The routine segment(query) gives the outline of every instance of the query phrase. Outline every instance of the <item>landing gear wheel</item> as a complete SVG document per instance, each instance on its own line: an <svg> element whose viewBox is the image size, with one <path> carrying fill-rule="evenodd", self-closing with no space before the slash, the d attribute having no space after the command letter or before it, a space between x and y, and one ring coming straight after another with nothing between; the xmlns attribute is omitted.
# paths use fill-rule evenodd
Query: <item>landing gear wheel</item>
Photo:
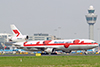
<svg viewBox="0 0 100 67"><path fill-rule="evenodd" d="M85 50L84 54L87 55L87 50Z"/></svg>

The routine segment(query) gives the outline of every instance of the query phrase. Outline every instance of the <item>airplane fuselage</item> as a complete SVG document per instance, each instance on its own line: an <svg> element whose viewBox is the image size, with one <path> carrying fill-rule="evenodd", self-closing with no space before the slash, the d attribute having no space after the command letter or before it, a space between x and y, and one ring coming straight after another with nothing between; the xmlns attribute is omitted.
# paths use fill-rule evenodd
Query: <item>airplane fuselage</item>
<svg viewBox="0 0 100 67"><path fill-rule="evenodd" d="M39 50L43 49L46 50L47 48L48 51L52 51L53 49L58 50L62 50L66 52L68 51L75 50L86 50L91 49L97 47L98 47L98 43L95 42L95 41L87 39L70 39L66 40L51 40L39 41L35 41L21 42L15 43L13 44L20 45L21 48L25 48L32 49L34 52L34 48L35 50L38 49L36 50L41 49Z"/></svg>

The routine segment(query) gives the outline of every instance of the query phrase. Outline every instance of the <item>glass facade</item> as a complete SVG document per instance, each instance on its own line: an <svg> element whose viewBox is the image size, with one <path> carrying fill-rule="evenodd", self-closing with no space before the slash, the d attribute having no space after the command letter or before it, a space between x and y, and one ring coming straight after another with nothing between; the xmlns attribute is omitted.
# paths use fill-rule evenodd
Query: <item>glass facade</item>
<svg viewBox="0 0 100 67"><path fill-rule="evenodd" d="M37 33L38 34L34 34L33 39L34 40L53 40L57 37L53 36L49 36L49 34Z"/></svg>
<svg viewBox="0 0 100 67"><path fill-rule="evenodd" d="M43 37L34 37L37 38L45 38Z"/></svg>
<svg viewBox="0 0 100 67"><path fill-rule="evenodd" d="M86 17L86 20L89 21L96 21L96 18L98 17Z"/></svg>
<svg viewBox="0 0 100 67"><path fill-rule="evenodd" d="M95 10L88 10L89 13L94 13Z"/></svg>
<svg viewBox="0 0 100 67"><path fill-rule="evenodd" d="M51 37L47 37L47 40L51 40Z"/></svg>
<svg viewBox="0 0 100 67"><path fill-rule="evenodd" d="M86 17L87 22L88 21L91 21L92 19L92 17Z"/></svg>
<svg viewBox="0 0 100 67"><path fill-rule="evenodd" d="M44 34L40 33L38 34L34 34L34 36L48 36L48 34Z"/></svg>
<svg viewBox="0 0 100 67"><path fill-rule="evenodd" d="M94 21L96 21L97 17L94 17Z"/></svg>
<svg viewBox="0 0 100 67"><path fill-rule="evenodd" d="M0 38L3 38L5 41L6 42L10 41L8 39L8 37L10 37L13 35L6 33L0 33Z"/></svg>
<svg viewBox="0 0 100 67"><path fill-rule="evenodd" d="M43 39L34 39L37 40L45 40Z"/></svg>
<svg viewBox="0 0 100 67"><path fill-rule="evenodd" d="M5 41L5 39L4 38L0 38L0 42L4 43Z"/></svg>
<svg viewBox="0 0 100 67"><path fill-rule="evenodd" d="M45 40L45 37L41 36L43 37L40 36L34 37L35 40Z"/></svg>

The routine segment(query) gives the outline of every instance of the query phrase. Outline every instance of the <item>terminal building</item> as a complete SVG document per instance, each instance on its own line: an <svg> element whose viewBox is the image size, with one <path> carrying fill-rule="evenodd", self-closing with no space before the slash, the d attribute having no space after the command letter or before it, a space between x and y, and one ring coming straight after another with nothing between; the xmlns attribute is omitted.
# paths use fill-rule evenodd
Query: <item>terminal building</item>
<svg viewBox="0 0 100 67"><path fill-rule="evenodd" d="M39 34L34 34L33 39L34 40L55 40L56 38L56 36L50 36L49 34L37 33Z"/></svg>
<svg viewBox="0 0 100 67"><path fill-rule="evenodd" d="M7 42L10 40L8 38L12 36L12 34L6 33L0 33L0 42L4 42L2 43Z"/></svg>
<svg viewBox="0 0 100 67"><path fill-rule="evenodd" d="M2 43L8 42L10 40L7 38L11 37L12 34L6 33L0 33L0 45L0 49L3 49L3 46L1 44Z"/></svg>
<svg viewBox="0 0 100 67"><path fill-rule="evenodd" d="M37 33L32 36L29 36L29 39L27 40L34 40L32 41L41 40L56 40L57 39L56 36L54 36L47 34L41 33Z"/></svg>

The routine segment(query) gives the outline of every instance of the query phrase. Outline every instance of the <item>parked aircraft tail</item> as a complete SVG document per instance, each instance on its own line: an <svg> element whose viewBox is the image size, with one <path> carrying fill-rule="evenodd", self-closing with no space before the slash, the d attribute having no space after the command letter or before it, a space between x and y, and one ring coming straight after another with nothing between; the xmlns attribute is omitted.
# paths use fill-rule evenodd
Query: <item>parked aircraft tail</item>
<svg viewBox="0 0 100 67"><path fill-rule="evenodd" d="M2 42L1 44L5 50L6 47Z"/></svg>
<svg viewBox="0 0 100 67"><path fill-rule="evenodd" d="M9 37L9 41L16 42L20 41L24 41L28 39L29 37L26 35L22 35L20 31L19 32L18 28L13 24L9 26L11 26L11 31L13 32L13 36Z"/></svg>

